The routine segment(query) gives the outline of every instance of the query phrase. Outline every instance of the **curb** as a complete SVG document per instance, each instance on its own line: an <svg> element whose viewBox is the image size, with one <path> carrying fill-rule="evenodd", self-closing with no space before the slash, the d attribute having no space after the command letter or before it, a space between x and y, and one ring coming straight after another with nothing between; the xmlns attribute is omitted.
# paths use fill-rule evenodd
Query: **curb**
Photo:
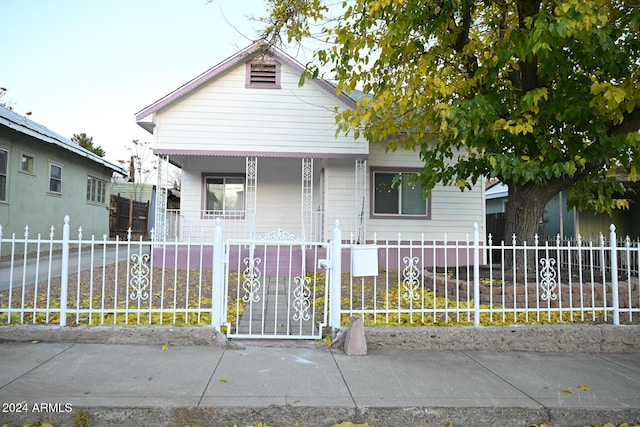
<svg viewBox="0 0 640 427"><path fill-rule="evenodd" d="M365 336L368 349L402 348L407 350L478 351L584 352L591 353L627 353L640 351L640 325L573 325L536 325L472 327L365 327ZM19 325L15 326L0 326L0 342L60 342L141 345L161 345L168 343L175 345L214 345L230 347L246 345L249 341L255 346L308 347L316 342L305 340L231 340L211 327L188 327L147 326L125 327L121 326L65 327L42 325Z"/></svg>
<svg viewBox="0 0 640 427"><path fill-rule="evenodd" d="M627 353L640 351L640 325L584 325L572 324L570 325L541 325L466 327L366 327L365 331L368 349L383 348L397 348L421 350L461 351L465 350L484 351L563 352L608 353Z"/></svg>
<svg viewBox="0 0 640 427"><path fill-rule="evenodd" d="M93 427L111 427L133 425L140 427L183 426L196 424L203 427L219 427L255 425L261 422L266 426L292 426L299 422L300 427L329 427L342 422L367 423L372 427L447 426L450 422L456 427L470 426L477 427L516 426L527 426L546 423L554 427L574 427L578 425L592 425L610 422L616 425L625 422L634 422L640 418L636 409L575 408L561 409L557 408L463 407L392 407L388 408L350 407L272 406L264 407L204 407L142 408L130 407L112 408L96 407L76 408L70 413L48 413L39 415L35 421L33 414L13 414L3 422L19 425L37 422L48 422L57 425L74 425L74 418L83 412L90 414Z"/></svg>

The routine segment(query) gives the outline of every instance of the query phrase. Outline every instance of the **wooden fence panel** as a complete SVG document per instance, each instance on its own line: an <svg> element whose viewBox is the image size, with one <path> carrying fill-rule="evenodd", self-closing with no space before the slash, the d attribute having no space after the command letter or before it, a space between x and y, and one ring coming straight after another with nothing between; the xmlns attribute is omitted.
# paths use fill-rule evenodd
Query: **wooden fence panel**
<svg viewBox="0 0 640 427"><path fill-rule="evenodd" d="M131 229L132 233L132 237L146 237L148 233L149 202L142 202L123 197L119 195L111 195L110 202L110 237L113 238L119 236L126 239L128 230Z"/></svg>

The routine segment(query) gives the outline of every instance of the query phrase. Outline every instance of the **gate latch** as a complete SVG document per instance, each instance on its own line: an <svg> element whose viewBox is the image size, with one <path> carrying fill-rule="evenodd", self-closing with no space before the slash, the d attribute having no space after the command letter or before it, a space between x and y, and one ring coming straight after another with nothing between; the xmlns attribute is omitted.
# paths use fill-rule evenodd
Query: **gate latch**
<svg viewBox="0 0 640 427"><path fill-rule="evenodd" d="M325 259L322 259L318 260L318 268L320 269L324 269L328 270L331 269L331 264L330 260Z"/></svg>

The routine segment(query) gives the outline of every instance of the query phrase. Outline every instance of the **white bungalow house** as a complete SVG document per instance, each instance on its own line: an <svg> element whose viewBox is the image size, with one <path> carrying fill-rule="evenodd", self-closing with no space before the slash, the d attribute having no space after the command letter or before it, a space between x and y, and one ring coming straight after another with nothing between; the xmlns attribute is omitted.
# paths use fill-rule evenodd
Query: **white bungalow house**
<svg viewBox="0 0 640 427"><path fill-rule="evenodd" d="M362 242L378 239L403 240L420 239L423 233L427 239L442 240L446 234L449 240L464 239L473 232L473 223L480 224L480 235L484 235L485 214L483 185L480 181L472 191L461 192L457 187L438 186L425 201L419 187L405 183L398 187L390 185L395 175L417 171L423 166L417 153L412 151L385 152L383 144L373 144L365 139L336 133L335 110L355 107L355 100L343 94L337 94L334 86L321 79L314 79L299 87L299 79L304 67L281 50L256 43L228 58L136 113L137 123L153 135L152 149L159 161L158 199L156 217L156 236L169 240L194 241L211 236L217 218L221 218L225 237L251 237L276 233L308 241L325 241L330 239L334 222L340 221L344 238ZM169 186L166 177L168 162L182 168L180 210L167 210L162 198Z"/></svg>

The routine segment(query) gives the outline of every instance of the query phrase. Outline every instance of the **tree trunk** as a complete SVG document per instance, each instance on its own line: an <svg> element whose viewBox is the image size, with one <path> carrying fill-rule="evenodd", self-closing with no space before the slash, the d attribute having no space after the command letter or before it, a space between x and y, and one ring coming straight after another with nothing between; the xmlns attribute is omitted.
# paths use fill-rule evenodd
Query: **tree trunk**
<svg viewBox="0 0 640 427"><path fill-rule="evenodd" d="M562 180L554 180L543 185L529 184L517 186L508 181L509 193L507 207L505 215L504 234L503 238L506 245L511 245L513 240L515 234L517 245L523 245L525 241L528 245L535 245L535 236L540 234L541 224L546 205L553 196L570 185L570 182ZM505 251L505 258L502 262L511 267L515 261L517 266L522 266L524 261L524 251L518 251L514 261L512 251ZM533 268L532 259L527 259L528 268Z"/></svg>

